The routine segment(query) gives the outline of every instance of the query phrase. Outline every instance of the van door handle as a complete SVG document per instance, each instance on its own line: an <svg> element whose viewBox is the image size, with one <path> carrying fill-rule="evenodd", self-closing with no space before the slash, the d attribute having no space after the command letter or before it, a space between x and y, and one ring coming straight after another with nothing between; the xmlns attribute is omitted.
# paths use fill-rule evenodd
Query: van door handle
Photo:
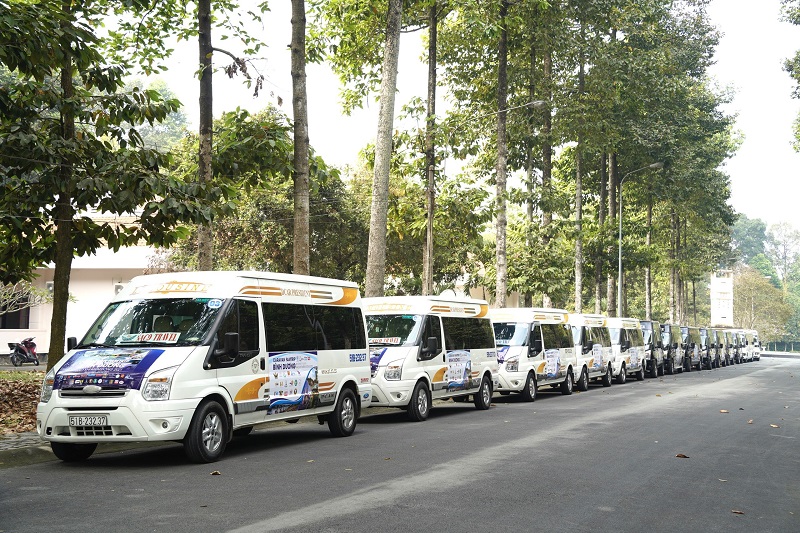
<svg viewBox="0 0 800 533"><path fill-rule="evenodd" d="M262 371L266 370L265 358L262 357L260 360L260 368Z"/></svg>

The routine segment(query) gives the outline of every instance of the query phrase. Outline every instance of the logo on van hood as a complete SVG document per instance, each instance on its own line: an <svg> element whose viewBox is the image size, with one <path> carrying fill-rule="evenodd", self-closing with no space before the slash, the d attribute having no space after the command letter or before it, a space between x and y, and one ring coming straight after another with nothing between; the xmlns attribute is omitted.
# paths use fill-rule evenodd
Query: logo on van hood
<svg viewBox="0 0 800 533"><path fill-rule="evenodd" d="M75 353L58 371L53 384L53 389L76 388L83 388L91 385L106 388L133 389L139 389L146 372L160 356L164 353L164 349L146 349L104 348L102 349L82 350Z"/></svg>
<svg viewBox="0 0 800 533"><path fill-rule="evenodd" d="M497 351L497 360L498 364L502 364L504 361L507 353L509 349L508 345L504 346L501 346Z"/></svg>

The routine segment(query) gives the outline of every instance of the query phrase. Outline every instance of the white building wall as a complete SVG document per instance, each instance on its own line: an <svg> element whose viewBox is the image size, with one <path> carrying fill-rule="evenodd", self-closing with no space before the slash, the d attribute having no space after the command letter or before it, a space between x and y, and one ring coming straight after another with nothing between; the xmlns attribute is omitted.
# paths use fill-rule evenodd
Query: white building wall
<svg viewBox="0 0 800 533"><path fill-rule="evenodd" d="M66 337L75 336L79 341L100 313L114 296L116 284L124 284L134 277L142 274L148 265L148 259L154 250L149 247L132 247L122 249L116 253L107 249L99 250L96 255L74 259L71 272L69 291L75 301L68 302L66 329ZM38 353L48 353L50 344L50 327L52 316L52 303L30 308L29 329L0 329L0 350L7 350L7 342L17 342L27 337L35 337ZM51 267L37 269L37 277L34 283L37 287L46 288L53 278L53 268Z"/></svg>

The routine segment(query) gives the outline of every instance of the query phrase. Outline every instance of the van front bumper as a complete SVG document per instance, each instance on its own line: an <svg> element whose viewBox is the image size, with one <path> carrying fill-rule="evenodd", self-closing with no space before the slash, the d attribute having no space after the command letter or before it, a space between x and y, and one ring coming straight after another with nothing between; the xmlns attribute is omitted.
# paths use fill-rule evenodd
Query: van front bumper
<svg viewBox="0 0 800 533"><path fill-rule="evenodd" d="M409 404L411 393L417 381L404 380L390 381L382 379L378 380L373 379L372 386L372 397L371 406L396 407L405 407Z"/></svg>
<svg viewBox="0 0 800 533"><path fill-rule="evenodd" d="M502 392L519 392L524 388L527 378L527 372L514 372L500 371L497 375L496 373L497 379L495 382L495 391Z"/></svg>
<svg viewBox="0 0 800 533"><path fill-rule="evenodd" d="M198 401L187 400L160 402L150 402L149 409L137 409L138 415L128 406L123 404L113 407L107 405L94 407L82 401L79 407L72 400L66 405L51 405L52 401L46 404L40 403L37 408L37 431L41 438L47 441L81 443L152 441L173 441L183 439L191 422ZM92 425L76 425L82 422L77 417L82 417ZM98 417L105 417L105 424L98 425Z"/></svg>

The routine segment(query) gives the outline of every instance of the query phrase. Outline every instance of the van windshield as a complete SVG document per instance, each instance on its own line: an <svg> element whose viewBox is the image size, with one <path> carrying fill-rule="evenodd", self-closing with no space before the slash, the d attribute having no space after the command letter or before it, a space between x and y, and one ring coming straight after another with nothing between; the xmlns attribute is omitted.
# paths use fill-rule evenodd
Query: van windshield
<svg viewBox="0 0 800 533"><path fill-rule="evenodd" d="M147 299L116 302L109 305L91 327L78 347L107 346L174 345L187 346L200 344L209 332L220 309L224 303L223 299L201 298L177 298L175 299Z"/></svg>
<svg viewBox="0 0 800 533"><path fill-rule="evenodd" d="M608 328L609 334L610 334L611 342L612 345L616 345L620 344L620 333L621 329L619 328Z"/></svg>
<svg viewBox="0 0 800 533"><path fill-rule="evenodd" d="M416 345L420 336L420 332L424 323L424 315L407 315L370 315L366 316L369 344L373 346L389 346Z"/></svg>
<svg viewBox="0 0 800 533"><path fill-rule="evenodd" d="M493 324L495 334L496 346L523 346L527 345L528 339L528 333L530 329L530 324L525 322L496 322Z"/></svg>

